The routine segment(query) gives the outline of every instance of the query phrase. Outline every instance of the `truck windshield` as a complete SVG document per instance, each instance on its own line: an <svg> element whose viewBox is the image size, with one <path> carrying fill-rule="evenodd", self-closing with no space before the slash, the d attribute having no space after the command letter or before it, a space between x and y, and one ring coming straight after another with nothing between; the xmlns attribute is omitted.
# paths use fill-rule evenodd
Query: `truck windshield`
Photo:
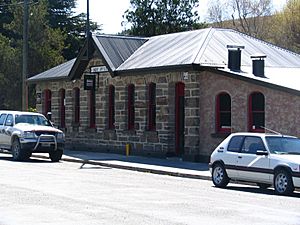
<svg viewBox="0 0 300 225"><path fill-rule="evenodd" d="M300 155L300 139L291 137L266 137L266 139L270 152L276 154L295 154Z"/></svg>
<svg viewBox="0 0 300 225"><path fill-rule="evenodd" d="M48 120L44 117L39 115L16 115L15 118L15 124L21 123L25 123L33 125L38 125L51 126L51 125Z"/></svg>

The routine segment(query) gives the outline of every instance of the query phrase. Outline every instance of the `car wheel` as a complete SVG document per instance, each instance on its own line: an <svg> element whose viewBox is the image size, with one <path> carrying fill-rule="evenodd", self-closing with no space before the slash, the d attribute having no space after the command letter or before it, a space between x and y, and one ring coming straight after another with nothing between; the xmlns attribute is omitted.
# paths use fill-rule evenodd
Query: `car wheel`
<svg viewBox="0 0 300 225"><path fill-rule="evenodd" d="M229 179L226 172L225 168L219 163L217 163L217 164L213 166L212 176L212 180L215 186L218 187L222 187L220 188L226 187L229 182Z"/></svg>
<svg viewBox="0 0 300 225"><path fill-rule="evenodd" d="M14 139L14 140L12 144L11 150L12 152L13 160L20 161L22 161L29 158L29 155L22 149L18 138Z"/></svg>
<svg viewBox="0 0 300 225"><path fill-rule="evenodd" d="M275 173L274 180L274 188L276 193L282 195L287 195L291 194L294 190L294 187L291 176L286 170L282 169L280 169Z"/></svg>
<svg viewBox="0 0 300 225"><path fill-rule="evenodd" d="M261 189L266 189L272 186L270 184L258 183L257 182L257 186Z"/></svg>
<svg viewBox="0 0 300 225"><path fill-rule="evenodd" d="M62 157L63 153L63 151L61 150L57 150L52 152L51 153L50 151L49 156L52 162L59 162Z"/></svg>

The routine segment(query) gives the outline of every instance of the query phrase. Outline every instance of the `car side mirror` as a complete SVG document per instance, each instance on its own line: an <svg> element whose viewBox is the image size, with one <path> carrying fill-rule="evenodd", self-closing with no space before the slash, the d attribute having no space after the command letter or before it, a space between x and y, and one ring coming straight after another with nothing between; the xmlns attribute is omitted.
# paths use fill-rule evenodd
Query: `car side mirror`
<svg viewBox="0 0 300 225"><path fill-rule="evenodd" d="M257 150L256 155L265 156L269 155L268 154L268 151L264 150Z"/></svg>

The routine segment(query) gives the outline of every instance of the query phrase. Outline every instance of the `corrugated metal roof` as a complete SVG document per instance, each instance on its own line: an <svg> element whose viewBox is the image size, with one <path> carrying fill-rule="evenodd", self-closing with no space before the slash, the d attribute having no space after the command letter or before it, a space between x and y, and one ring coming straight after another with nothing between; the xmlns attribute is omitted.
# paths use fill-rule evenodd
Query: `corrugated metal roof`
<svg viewBox="0 0 300 225"><path fill-rule="evenodd" d="M72 59L72 60L66 62L50 69L32 77L28 79L29 82L33 82L46 80L59 79L63 79L68 78L69 73L76 59Z"/></svg>
<svg viewBox="0 0 300 225"><path fill-rule="evenodd" d="M229 29L206 28L206 29L198 30L164 35L152 37L122 64L118 67L116 71L122 71L161 67L187 65L197 64L201 66L216 67L223 66L224 68L227 64L228 51L227 45L242 45L246 47L242 52L242 65L247 66L253 64L249 56L259 53L267 54L266 67L300 67L300 55L294 53L236 31Z"/></svg>
<svg viewBox="0 0 300 225"><path fill-rule="evenodd" d="M300 77L300 68L284 68L266 67L265 70L265 77L259 77L252 74L252 66L242 66L240 71L232 71L227 68L222 69L220 68L216 69L218 70L229 73L233 75L233 77L235 76L247 78L265 83L271 84L282 87L295 90L300 92L300 85L299 87Z"/></svg>
<svg viewBox="0 0 300 225"><path fill-rule="evenodd" d="M93 39L98 48L108 64L111 70L113 71L117 68L126 60L140 47L148 40L147 38L131 37L118 36L100 35L93 35Z"/></svg>

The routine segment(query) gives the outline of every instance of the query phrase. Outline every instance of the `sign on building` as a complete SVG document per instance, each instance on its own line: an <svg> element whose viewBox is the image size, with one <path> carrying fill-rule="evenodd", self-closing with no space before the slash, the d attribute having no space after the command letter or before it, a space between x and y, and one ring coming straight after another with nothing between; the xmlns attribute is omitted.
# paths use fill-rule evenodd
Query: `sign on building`
<svg viewBox="0 0 300 225"><path fill-rule="evenodd" d="M96 82L96 78L95 80L96 76L94 75L84 75L84 90L95 90Z"/></svg>

